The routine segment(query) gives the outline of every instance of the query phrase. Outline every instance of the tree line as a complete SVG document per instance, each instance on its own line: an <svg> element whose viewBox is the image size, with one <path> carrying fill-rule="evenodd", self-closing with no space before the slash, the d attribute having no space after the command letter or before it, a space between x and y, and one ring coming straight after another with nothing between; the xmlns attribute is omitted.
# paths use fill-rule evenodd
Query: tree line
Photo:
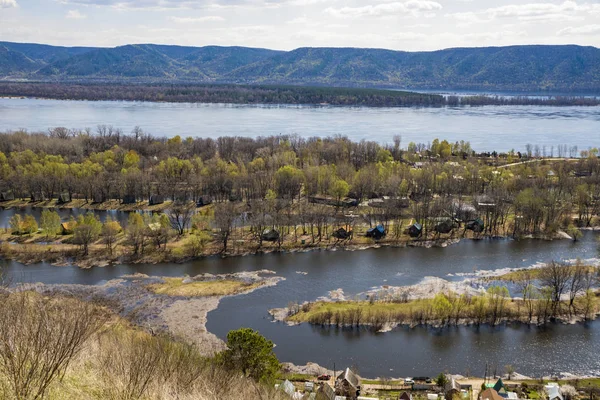
<svg viewBox="0 0 600 400"><path fill-rule="evenodd" d="M0 82L0 96L35 97L65 100L108 100L168 102L215 103L251 104L283 104L316 105L325 104L337 106L400 107L413 106L422 107L503 105L575 106L595 106L600 104L600 99L595 97L573 96L490 96L484 95L462 96L443 96L435 94L375 89L291 86L257 85L252 86L224 84L220 85L210 84L150 84L78 83L9 82Z"/></svg>

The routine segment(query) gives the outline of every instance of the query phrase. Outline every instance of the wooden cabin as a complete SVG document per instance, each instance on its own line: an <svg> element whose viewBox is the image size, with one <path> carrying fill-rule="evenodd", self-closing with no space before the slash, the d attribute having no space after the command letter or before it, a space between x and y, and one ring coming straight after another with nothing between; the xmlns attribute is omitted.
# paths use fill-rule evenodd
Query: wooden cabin
<svg viewBox="0 0 600 400"><path fill-rule="evenodd" d="M378 240L382 238L387 234L383 225L376 225L378 226L368 229L366 233L366 237L372 238L376 240Z"/></svg>
<svg viewBox="0 0 600 400"><path fill-rule="evenodd" d="M196 203L197 207L201 207L209 205L212 203L212 199L210 197L206 196L201 196L197 199Z"/></svg>
<svg viewBox="0 0 600 400"><path fill-rule="evenodd" d="M9 191L0 192L0 202L9 201L16 199L15 198L14 194L11 190L7 190Z"/></svg>
<svg viewBox="0 0 600 400"><path fill-rule="evenodd" d="M466 229L472 230L473 232L478 233L482 232L486 226L481 218L477 218L475 219L467 222L466 227Z"/></svg>
<svg viewBox="0 0 600 400"><path fill-rule="evenodd" d="M61 223L61 234L64 235L70 235L74 233L74 229L76 228L77 224L76 220L72 220Z"/></svg>
<svg viewBox="0 0 600 400"><path fill-rule="evenodd" d="M69 193L68 192L64 192L59 195L57 200L57 204L65 204L70 202L71 201L71 197Z"/></svg>
<svg viewBox="0 0 600 400"><path fill-rule="evenodd" d="M122 204L135 204L137 201L136 197L137 196L128 194L129 195L124 195L122 199Z"/></svg>
<svg viewBox="0 0 600 400"><path fill-rule="evenodd" d="M333 237L340 240L345 240L350 238L353 236L353 232L351 228L349 227L344 228L343 226L332 233L332 237Z"/></svg>
<svg viewBox="0 0 600 400"><path fill-rule="evenodd" d="M447 234L451 232L454 228L454 224L452 220L448 218L444 219L442 219L437 222L434 228L435 232L439 233L440 234Z"/></svg>
<svg viewBox="0 0 600 400"><path fill-rule="evenodd" d="M278 240L279 240L280 235L278 231L272 228L270 228L264 230L261 236L263 241L267 241L274 242Z"/></svg>
<svg viewBox="0 0 600 400"><path fill-rule="evenodd" d="M163 195L151 195L149 201L149 205L151 206L156 205L163 204L165 200Z"/></svg>
<svg viewBox="0 0 600 400"><path fill-rule="evenodd" d="M358 378L350 369L351 368L347 368L336 378L336 395L345 397L348 399L356 399L360 394L360 382Z"/></svg>
<svg viewBox="0 0 600 400"><path fill-rule="evenodd" d="M421 236L423 228L421 224L417 222L414 223L407 228L407 232L411 238L417 238Z"/></svg>

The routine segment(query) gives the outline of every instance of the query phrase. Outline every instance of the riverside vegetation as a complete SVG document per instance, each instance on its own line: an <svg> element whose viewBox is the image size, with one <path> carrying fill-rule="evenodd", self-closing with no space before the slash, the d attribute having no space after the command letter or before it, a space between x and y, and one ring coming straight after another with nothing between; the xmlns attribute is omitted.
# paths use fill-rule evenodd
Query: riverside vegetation
<svg viewBox="0 0 600 400"><path fill-rule="evenodd" d="M30 215L15 214L2 236L2 256L29 262L41 260L98 264L113 261L171 261L211 254L243 254L251 252L339 246L361 247L379 244L416 244L426 241L442 242L464 237L529 236L551 238L563 235L578 240L581 229L596 226L600 209L600 162L597 148L581 150L565 144L550 148L528 145L523 152L476 153L467 142L451 143L437 139L428 144L410 143L403 149L399 135L391 144L383 145L370 141L353 142L344 137L312 138L289 136L256 138L224 137L218 139L154 137L137 128L129 135L109 126L99 126L96 131L54 128L45 133L7 132L0 135L0 189L4 206L17 208L27 205L46 208L38 221ZM125 227L110 218L103 223L91 212L76 219L62 222L52 207L76 207L98 209L150 210L154 213L131 213ZM387 235L376 240L364 236L365 230L381 223ZM416 238L407 234L406 227L416 221L423 227ZM343 226L347 235L335 234Z"/></svg>
<svg viewBox="0 0 600 400"><path fill-rule="evenodd" d="M97 302L90 303L61 295L44 296L31 291L3 291L0 295L0 395L3 399L27 400L48 399L181 399L282 399L286 397L273 389L273 383L280 372L280 365L273 352L273 343L249 328L230 332L227 338L227 349L213 357L204 357L194 346L174 337L150 334L122 319Z"/></svg>
<svg viewBox="0 0 600 400"><path fill-rule="evenodd" d="M588 321L594 319L598 312L597 288L600 281L600 270L596 267L586 266L578 262L572 265L553 261L540 268L520 270L496 277L488 278L492 283L484 293L432 293L430 298L411 299L409 288L386 288L368 293L367 300L345 301L320 301L301 304L291 304L287 309L286 321L295 323L306 322L315 325L357 327L365 325L376 331L396 325L426 325L441 326L465 324L481 325L486 324L493 326L507 322L520 322L530 324L543 325L551 321L559 320L568 322L577 321ZM512 280L516 285L516 290L521 297L511 298L509 290L503 283Z"/></svg>

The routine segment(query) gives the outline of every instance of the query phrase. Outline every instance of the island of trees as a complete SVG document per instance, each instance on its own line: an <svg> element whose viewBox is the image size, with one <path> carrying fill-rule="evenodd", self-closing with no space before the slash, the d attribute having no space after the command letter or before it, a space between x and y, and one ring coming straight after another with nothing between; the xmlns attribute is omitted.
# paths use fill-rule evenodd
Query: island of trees
<svg viewBox="0 0 600 400"><path fill-rule="evenodd" d="M0 82L0 96L49 98L63 100L112 100L135 101L252 104L330 105L335 106L396 107L422 107L508 105L575 106L600 106L600 99L596 97L568 96L499 96L495 95L445 96L434 94L378 89L260 85L203 84L183 83L172 84L126 83L62 83L32 82Z"/></svg>
<svg viewBox="0 0 600 400"><path fill-rule="evenodd" d="M379 244L419 244L424 241L444 241L467 237L570 237L576 241L582 234L580 229L597 225L600 208L600 162L596 148L582 150L566 145L548 148L530 145L522 152L478 153L466 142L451 143L437 139L429 143L409 143L403 148L400 136L387 145L368 141L354 142L345 137L305 138L298 136L261 137L254 139L235 137L207 138L153 137L137 127L129 135L109 126L99 126L95 131L55 128L42 133L8 132L0 135L0 193L3 207L35 206L48 209L37 219L26 213L15 213L3 235L2 254L6 257L58 260L69 257L83 258L172 260L209 254L241 254L250 252L338 246L357 247ZM109 218L102 222L92 212L72 220L61 220L53 207L63 207L153 212L131 212L126 223Z"/></svg>

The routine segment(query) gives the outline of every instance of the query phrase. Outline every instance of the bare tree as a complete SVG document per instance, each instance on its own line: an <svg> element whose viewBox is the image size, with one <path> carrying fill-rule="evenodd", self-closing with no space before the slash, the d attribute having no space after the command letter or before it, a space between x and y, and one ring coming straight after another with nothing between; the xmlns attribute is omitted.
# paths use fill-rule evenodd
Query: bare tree
<svg viewBox="0 0 600 400"><path fill-rule="evenodd" d="M551 261L542 268L540 276L540 280L544 286L548 287L551 291L552 311L552 317L556 317L559 313L560 304L561 298L566 289L570 279L570 268L563 263L554 261Z"/></svg>
<svg viewBox="0 0 600 400"><path fill-rule="evenodd" d="M105 314L89 304L70 299L46 299L36 294L15 293L6 296L0 304L0 375L4 376L7 382L7 387L1 387L0 397L21 400L36 400L44 397L51 383L63 376L70 362L80 353L88 339L105 323Z"/></svg>
<svg viewBox="0 0 600 400"><path fill-rule="evenodd" d="M194 215L196 207L193 202L175 202L170 208L168 212L169 220L173 229L176 230L179 235L183 235L184 231L189 225L193 215Z"/></svg>
<svg viewBox="0 0 600 400"><path fill-rule="evenodd" d="M222 253L226 253L229 239L233 230L233 229L237 215L235 203L230 202L223 203L220 203L215 206L214 215L214 221L217 231L218 237L222 244Z"/></svg>
<svg viewBox="0 0 600 400"><path fill-rule="evenodd" d="M585 276L588 269L577 260L577 264L570 268L570 276L568 289L569 293L569 315L572 316L575 309L574 303L576 298L585 288Z"/></svg>

